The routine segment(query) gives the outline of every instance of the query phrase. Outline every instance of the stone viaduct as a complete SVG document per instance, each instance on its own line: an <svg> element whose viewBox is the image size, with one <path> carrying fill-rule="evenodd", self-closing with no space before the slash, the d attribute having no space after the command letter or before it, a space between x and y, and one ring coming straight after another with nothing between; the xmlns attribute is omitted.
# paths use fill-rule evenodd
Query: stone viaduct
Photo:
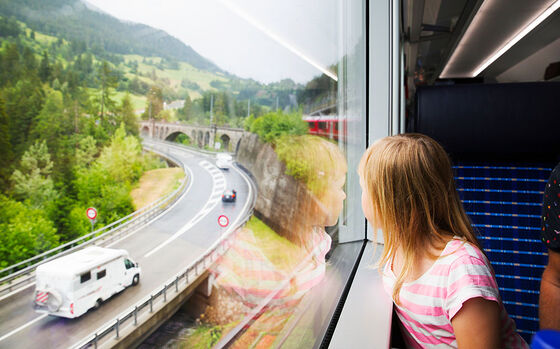
<svg viewBox="0 0 560 349"><path fill-rule="evenodd" d="M226 151L235 152L244 131L243 129L212 126L205 126L187 125L187 124L150 121L141 121L140 128L141 135L163 140L174 141L176 137L182 134L188 136L192 145L202 148L207 147L214 148L215 143L220 143L220 148Z"/></svg>

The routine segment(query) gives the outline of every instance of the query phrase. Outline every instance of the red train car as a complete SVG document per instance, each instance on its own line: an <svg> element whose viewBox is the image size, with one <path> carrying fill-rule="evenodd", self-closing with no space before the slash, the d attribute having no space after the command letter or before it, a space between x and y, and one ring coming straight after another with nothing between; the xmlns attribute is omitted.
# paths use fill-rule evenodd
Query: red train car
<svg viewBox="0 0 560 349"><path fill-rule="evenodd" d="M304 116L302 119L308 123L309 130L309 134L321 136L336 140L343 140L346 133L344 129L345 122L341 122L338 115L325 115L321 116Z"/></svg>

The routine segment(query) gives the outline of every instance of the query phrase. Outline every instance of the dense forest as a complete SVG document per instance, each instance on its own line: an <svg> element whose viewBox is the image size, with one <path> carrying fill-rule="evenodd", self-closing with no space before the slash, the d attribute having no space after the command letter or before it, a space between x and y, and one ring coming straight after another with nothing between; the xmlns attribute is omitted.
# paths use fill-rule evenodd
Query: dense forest
<svg viewBox="0 0 560 349"><path fill-rule="evenodd" d="M123 22L107 14L94 10L85 2L78 0L2 0L0 4L0 13L7 17L13 17L27 24L35 30L70 41L79 42L88 47L96 54L107 52L122 54L136 54L144 56L158 56L168 59L187 62L200 69L215 71L221 71L216 65L201 56L190 47L161 30L155 29L142 24Z"/></svg>
<svg viewBox="0 0 560 349"><path fill-rule="evenodd" d="M277 107L281 109L298 108L297 93L305 87L288 79L268 84L263 84L251 79L242 79L224 71L179 40L160 30L141 24L124 22L95 9L85 1L77 0L2 0L0 4L0 15L13 18L24 23L31 29L57 38L71 44L67 53L75 55L89 52L99 59L104 60L119 68L121 74L117 88L121 91L128 91L133 94L146 95L152 85L157 85L162 91L164 101L191 99L199 99L203 93L220 91L228 95L223 101L232 120L247 115L247 101L251 99L251 114L262 112L258 107L262 106L271 110ZM202 80L176 72L181 70L185 71L185 63L193 69L193 75L198 76L200 72L206 72ZM174 79L180 79L180 86L171 86ZM239 106L234 106L232 99L239 101ZM194 119L200 121L200 116ZM232 124L239 124L236 120Z"/></svg>
<svg viewBox="0 0 560 349"><path fill-rule="evenodd" d="M100 227L132 212L133 208L130 191L144 171L164 165L158 159L143 155L138 130L138 118L174 121L205 125L212 123L227 126L248 128L256 117L272 112L280 118L279 110L301 113L302 103L308 105L324 103L335 86L325 75L309 82L305 87L288 79L268 84L262 84L251 79L242 79L222 71L187 46L163 32L145 26L121 22L107 15L90 9L82 1L64 0L33 0L11 1L0 1L0 154L0 269L88 233L92 227L85 215L86 207L95 206L99 212L96 227ZM178 100L182 102L181 108L169 109L165 105Z"/></svg>
<svg viewBox="0 0 560 349"><path fill-rule="evenodd" d="M117 101L114 96L118 74L108 62L100 60L89 52L73 55L73 60L64 60L64 55L73 49L71 44L62 40L54 42L48 49L34 38L40 34L26 30L14 19L1 18L0 23L1 46L0 53L0 211L0 267L4 267L87 233L91 228L85 213L86 207L95 206L99 213L97 226L102 226L134 211L129 193L131 187L145 170L161 166L160 160L142 155L142 149L138 134L137 120L128 95Z"/></svg>

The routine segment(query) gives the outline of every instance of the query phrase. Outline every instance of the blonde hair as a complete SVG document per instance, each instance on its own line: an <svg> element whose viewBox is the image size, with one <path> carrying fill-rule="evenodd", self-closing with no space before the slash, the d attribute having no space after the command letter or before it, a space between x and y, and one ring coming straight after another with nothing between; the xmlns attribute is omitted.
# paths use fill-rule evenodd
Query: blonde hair
<svg viewBox="0 0 560 349"><path fill-rule="evenodd" d="M427 247L436 247L455 235L480 248L475 233L460 201L455 185L450 161L444 149L435 141L427 136L419 134L404 134L380 139L367 149L360 162L358 172L362 180L363 187L372 205L375 228L382 228L384 248L379 265L392 261L398 247L403 251L403 266L396 280L393 291L393 300L399 305L399 293L406 277L410 275L414 263L422 254L434 259L438 257L428 252Z"/></svg>

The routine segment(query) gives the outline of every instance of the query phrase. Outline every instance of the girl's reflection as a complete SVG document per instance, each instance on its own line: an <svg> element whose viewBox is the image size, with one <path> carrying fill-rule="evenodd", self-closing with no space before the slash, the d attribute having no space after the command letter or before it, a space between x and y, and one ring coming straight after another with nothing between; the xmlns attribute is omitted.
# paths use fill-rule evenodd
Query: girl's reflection
<svg viewBox="0 0 560 349"><path fill-rule="evenodd" d="M343 189L347 168L345 158L336 144L322 138L307 135L295 137L285 137L277 142L275 150L282 162L286 163L286 174L296 179L293 184L299 186L291 203L293 208L288 216L272 223L274 231L254 217L238 234L232 246L213 270L216 277L215 303L205 311L206 321L234 329L246 327L237 340L239 344L255 344L257 333L267 333L261 340L272 345L276 336L294 311L305 293L320 282L325 274L325 256L331 247L331 238L323 228L336 224L346 196ZM264 342L259 345L268 346Z"/></svg>

